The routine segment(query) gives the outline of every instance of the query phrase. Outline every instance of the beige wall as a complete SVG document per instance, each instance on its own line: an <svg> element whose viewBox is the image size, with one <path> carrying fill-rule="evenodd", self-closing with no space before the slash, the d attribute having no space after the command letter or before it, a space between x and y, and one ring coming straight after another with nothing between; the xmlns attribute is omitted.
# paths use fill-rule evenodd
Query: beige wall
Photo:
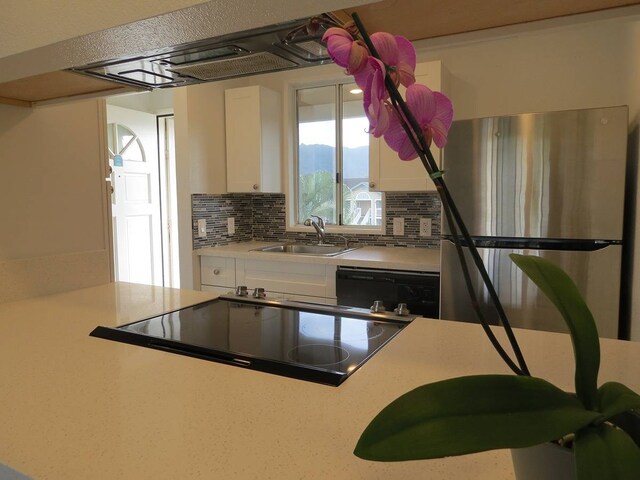
<svg viewBox="0 0 640 480"><path fill-rule="evenodd" d="M456 119L506 114L619 105L628 105L630 110L630 130L638 128L640 113L640 15L594 20L594 16L574 17L435 40L418 44L419 61L440 60L448 71L448 93L454 104ZM330 66L260 76L190 87L184 96L188 102L192 171L192 191L202 193L224 193L224 89L258 83L281 91L286 99L286 82L312 81L322 75L341 75L339 67ZM640 277L634 281L632 318L640 316ZM640 340L640 320L633 325L633 338ZM640 260L634 262L635 278L640 274ZM619 184L610 188L624 188Z"/></svg>
<svg viewBox="0 0 640 480"><path fill-rule="evenodd" d="M102 158L102 134L104 109L98 100L33 109L0 105L0 301L37 295L108 282L110 278L108 234L106 228L106 199Z"/></svg>

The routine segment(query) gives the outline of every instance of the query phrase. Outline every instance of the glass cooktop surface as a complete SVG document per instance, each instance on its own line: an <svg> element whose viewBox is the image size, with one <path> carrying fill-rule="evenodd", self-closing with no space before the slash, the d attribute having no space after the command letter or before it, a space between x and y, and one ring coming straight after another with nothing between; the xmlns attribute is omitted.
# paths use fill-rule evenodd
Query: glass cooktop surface
<svg viewBox="0 0 640 480"><path fill-rule="evenodd" d="M268 306L258 303L218 299L116 328L98 327L90 335L262 371L332 385L339 385L352 373L401 330L408 323L382 320L364 315L355 316L338 312L317 311L281 306Z"/></svg>

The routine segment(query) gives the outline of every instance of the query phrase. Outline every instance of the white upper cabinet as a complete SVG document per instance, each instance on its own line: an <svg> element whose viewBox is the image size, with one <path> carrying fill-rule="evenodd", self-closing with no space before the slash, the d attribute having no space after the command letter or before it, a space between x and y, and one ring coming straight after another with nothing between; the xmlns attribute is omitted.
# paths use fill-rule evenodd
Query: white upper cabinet
<svg viewBox="0 0 640 480"><path fill-rule="evenodd" d="M370 189L376 191L435 191L435 185L429 177L419 158L409 161L400 160L397 154L386 145L383 138L371 138L369 158L370 174ZM415 72L416 83L423 84L435 91L443 91L443 70L440 60L417 64ZM437 163L441 166L441 151L432 143L431 150ZM404 97L404 87L400 87L400 90Z"/></svg>
<svg viewBox="0 0 640 480"><path fill-rule="evenodd" d="M262 192L281 193L281 100L279 93L260 86L251 86L225 90L226 161L227 169L227 191L231 193Z"/></svg>

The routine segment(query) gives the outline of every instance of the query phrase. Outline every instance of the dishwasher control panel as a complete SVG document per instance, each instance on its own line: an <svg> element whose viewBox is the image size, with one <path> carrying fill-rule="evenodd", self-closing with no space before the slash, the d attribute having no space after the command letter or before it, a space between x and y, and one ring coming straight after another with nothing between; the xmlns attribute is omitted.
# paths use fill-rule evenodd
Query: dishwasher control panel
<svg viewBox="0 0 640 480"><path fill-rule="evenodd" d="M338 267L336 274L336 288L338 305L352 306L356 307L374 309L379 312L384 311L393 312L399 315L407 314L418 315L431 318L439 318L440 277L438 272L419 272L349 267Z"/></svg>

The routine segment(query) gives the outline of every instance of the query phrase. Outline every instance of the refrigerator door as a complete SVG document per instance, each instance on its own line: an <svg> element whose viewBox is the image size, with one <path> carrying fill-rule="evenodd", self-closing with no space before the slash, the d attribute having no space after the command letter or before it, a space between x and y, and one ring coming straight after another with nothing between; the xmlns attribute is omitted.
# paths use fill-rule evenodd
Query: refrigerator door
<svg viewBox="0 0 640 480"><path fill-rule="evenodd" d="M541 256L555 263L565 270L577 285L593 315L601 337L618 338L620 289L621 245L611 245L594 251L573 251L494 248L478 248L512 327L561 332L569 332L557 310L546 297L511 260L508 255L512 253ZM443 240L441 248L442 261L441 274L441 319L478 322L473 311L454 244L448 240ZM481 279L472 263L468 250L464 248L476 294L487 319L491 324L498 324L497 315L491 306L488 294L482 283Z"/></svg>
<svg viewBox="0 0 640 480"><path fill-rule="evenodd" d="M444 155L445 180L471 235L485 236L540 238L564 238L622 240L628 112L627 106L606 108L453 121ZM444 221L442 233L450 233Z"/></svg>

